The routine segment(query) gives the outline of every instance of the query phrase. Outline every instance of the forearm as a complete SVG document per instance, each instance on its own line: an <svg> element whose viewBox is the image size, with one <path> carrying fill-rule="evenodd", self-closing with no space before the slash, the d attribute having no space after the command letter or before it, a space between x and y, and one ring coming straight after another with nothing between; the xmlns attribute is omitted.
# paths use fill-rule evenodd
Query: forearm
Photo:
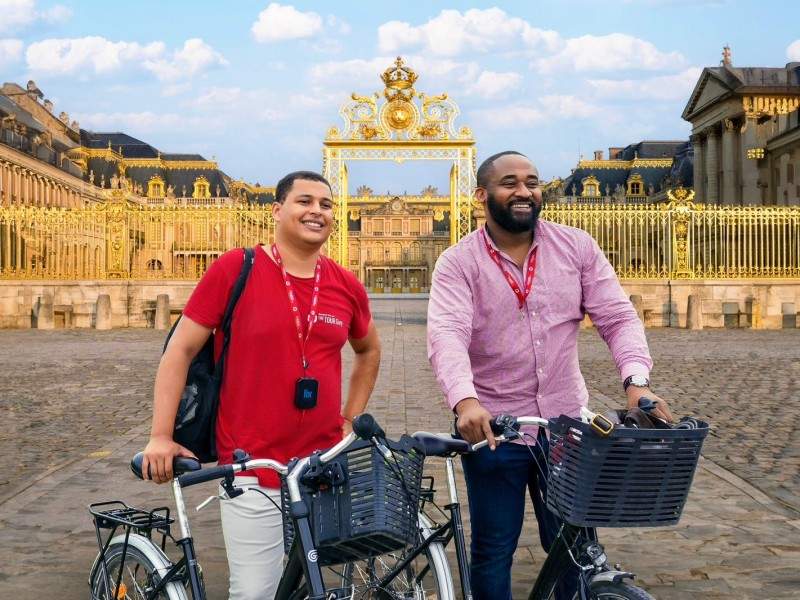
<svg viewBox="0 0 800 600"><path fill-rule="evenodd" d="M374 348L355 355L350 381L347 400L341 414L349 421L355 416L364 412L376 381L380 364L380 348Z"/></svg>
<svg viewBox="0 0 800 600"><path fill-rule="evenodd" d="M176 414L182 393L184 389L189 366L193 358L188 353L168 350L162 357L155 379L154 392L153 419L151 429L151 437L165 436L172 439Z"/></svg>

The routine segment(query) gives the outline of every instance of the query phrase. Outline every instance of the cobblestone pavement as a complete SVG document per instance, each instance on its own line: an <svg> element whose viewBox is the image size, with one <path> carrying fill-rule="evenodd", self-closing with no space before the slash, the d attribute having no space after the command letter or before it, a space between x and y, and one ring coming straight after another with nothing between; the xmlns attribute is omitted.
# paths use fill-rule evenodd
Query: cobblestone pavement
<svg viewBox="0 0 800 600"><path fill-rule="evenodd" d="M784 414L800 391L800 332L702 331L656 329L647 331L656 364L653 375L657 391L670 402L676 414L693 413L714 423L681 524L671 528L600 531L610 556L639 574L638 582L659 598L795 598L800 581L800 513L800 468L800 441L792 419ZM152 382L164 334L153 330L75 331L5 331L0 331L0 359L3 369L0 391L0 598L31 599L56 591L61 598L86 598L88 571L96 551L93 529L85 507L92 500L122 498L134 505L157 506L171 501L168 488L138 482L128 473L127 459L147 441ZM372 304L384 347L382 369L370 409L392 434L422 429L446 431L451 424L425 357L424 300L379 300ZM226 597L226 565L216 508L190 516L211 599ZM622 401L618 379L602 342L593 331L581 332L581 363L597 407L617 404ZM514 597L526 597L542 559L533 518L527 519L514 567ZM194 505L214 491L212 483L188 490L188 505ZM442 466L432 461L429 470L442 482Z"/></svg>

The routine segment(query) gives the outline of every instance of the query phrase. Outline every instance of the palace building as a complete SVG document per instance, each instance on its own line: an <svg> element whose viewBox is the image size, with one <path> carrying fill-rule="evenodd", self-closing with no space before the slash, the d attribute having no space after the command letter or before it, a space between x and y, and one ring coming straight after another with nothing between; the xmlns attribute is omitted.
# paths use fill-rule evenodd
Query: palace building
<svg viewBox="0 0 800 600"><path fill-rule="evenodd" d="M712 204L745 205L800 205L800 62L791 62L780 68L738 67L733 64L730 48L725 46L720 66L703 69L681 117L692 124L691 142L694 150L696 200Z"/></svg>
<svg viewBox="0 0 800 600"><path fill-rule="evenodd" d="M608 159L604 158L603 151L595 151L593 160L580 160L569 176L563 180L557 179L548 183L545 188L545 198L549 201L565 203L649 203L666 201L666 190L679 186L690 188L693 182L692 147L687 141L642 141L625 147L613 147L608 149Z"/></svg>

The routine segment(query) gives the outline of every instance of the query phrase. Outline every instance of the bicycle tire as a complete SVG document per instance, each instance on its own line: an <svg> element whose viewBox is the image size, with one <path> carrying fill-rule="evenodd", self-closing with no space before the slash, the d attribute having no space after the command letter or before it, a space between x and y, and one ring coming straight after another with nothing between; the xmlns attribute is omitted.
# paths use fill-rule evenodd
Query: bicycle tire
<svg viewBox="0 0 800 600"><path fill-rule="evenodd" d="M344 593L343 597L354 600L397 600L411 598L436 598L440 600L456 600L452 578L445 551L441 543L435 542L428 546L427 550L414 560L409 567L394 579L392 588L378 588L376 584L383 574L388 573L396 563L402 559L405 551L383 554L368 560L352 562L328 568L322 577ZM431 535L432 525L424 515L420 514L419 519L421 533L424 539ZM289 596L289 600L304 600L308 594L304 580L297 589ZM423 575L422 579L417 581L418 575Z"/></svg>
<svg viewBox="0 0 800 600"><path fill-rule="evenodd" d="M376 587L375 582L392 569L405 555L406 550L381 555L373 559L347 564L342 583L342 588L351 588L353 600L380 598L380 600L388 599L423 598L433 597L442 600L455 600L455 595L452 577L444 548L440 542L434 542L403 571L393 581L393 587L380 589ZM424 514L420 513L419 520L421 538L426 539L431 535L433 526ZM436 592L432 597L427 594Z"/></svg>
<svg viewBox="0 0 800 600"><path fill-rule="evenodd" d="M91 600L116 600L115 596L129 599L144 598L144 591L159 581L172 565L162 550L146 537L135 534L130 534L125 552L124 569L119 592L113 589L125 546L125 535L114 537L106 550L105 557L110 582L111 598L107 598L102 579L103 573L99 553L95 560L90 574L89 587ZM173 600L188 600L187 593L181 582L175 581L167 584L159 595L158 599Z"/></svg>
<svg viewBox="0 0 800 600"><path fill-rule="evenodd" d="M598 581L590 583L590 598L593 600L655 600L651 595L641 588L626 583L620 582L616 583L607 581ZM577 593L575 598L578 598Z"/></svg>

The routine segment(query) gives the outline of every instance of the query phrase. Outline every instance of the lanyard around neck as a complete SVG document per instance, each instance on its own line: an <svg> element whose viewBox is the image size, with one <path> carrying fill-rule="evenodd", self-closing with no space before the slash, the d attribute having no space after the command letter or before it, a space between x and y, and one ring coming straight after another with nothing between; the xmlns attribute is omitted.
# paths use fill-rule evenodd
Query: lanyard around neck
<svg viewBox="0 0 800 600"><path fill-rule="evenodd" d="M519 285L509 271L503 266L501 258L497 250L491 244L484 228L481 231L488 254L501 271L510 287L516 295L520 310L524 307L528 296L531 292L536 268L536 260L538 247L534 247L525 275L524 288L521 290Z"/></svg>
<svg viewBox="0 0 800 600"><path fill-rule="evenodd" d="M287 293L291 312L296 329L301 351L302 364L304 371L308 368L309 363L306 357L305 349L313 326L317 320L317 305L319 300L319 296L322 261L318 256L315 269L314 284L311 303L307 319L308 326L305 338L303 337L302 324L297 298L279 252L276 244L273 244L271 248L272 254L278 266L280 267Z"/></svg>

